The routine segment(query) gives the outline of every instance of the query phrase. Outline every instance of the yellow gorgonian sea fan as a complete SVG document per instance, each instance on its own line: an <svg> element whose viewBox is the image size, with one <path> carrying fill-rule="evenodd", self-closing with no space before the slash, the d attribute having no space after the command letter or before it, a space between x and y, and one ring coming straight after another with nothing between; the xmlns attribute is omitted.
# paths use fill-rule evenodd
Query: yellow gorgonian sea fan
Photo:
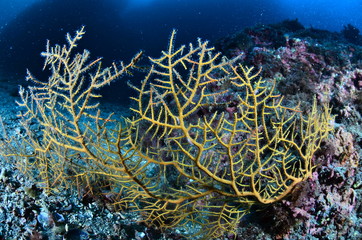
<svg viewBox="0 0 362 240"><path fill-rule="evenodd" d="M29 73L28 78L36 85L20 91L21 99L19 104L25 110L21 116L26 135L21 139L5 139L1 144L3 155L16 157L19 168L28 173L37 172L40 185L50 192L55 192L61 187L77 186L91 192L96 189L101 193L113 194L120 206L134 210L142 214L142 221L162 229L177 227L189 231L184 234L191 238L199 237L207 239L220 236L225 232L235 232L238 223L254 204L268 204L278 201L290 193L295 185L311 176L313 168L312 157L331 129L331 114L327 105L318 110L315 100L307 113L303 113L297 108L283 106L283 98L274 93L275 83L263 80L260 76L260 72L238 64L236 59L228 60L208 46L208 42L200 40L194 45L174 47L175 31L171 35L168 48L159 59L150 58L151 67L144 80L139 84L130 85L136 90L132 109L134 116L124 121L111 115L104 115L95 99L101 96L95 91L133 69L140 57L140 53L127 65L123 64L102 68L101 59L89 60L89 52L74 53L77 43L85 33L83 27L74 37L67 35L67 45L51 47L48 43L46 51L42 55L46 58L44 68L51 70L51 76L46 80L38 80Z"/></svg>
<svg viewBox="0 0 362 240"><path fill-rule="evenodd" d="M331 129L331 115L327 105L318 110L315 100L305 117L297 108L284 107L282 98L274 93L275 82L267 82L259 76L260 72L236 63L236 60L228 60L213 51L206 41L198 40L197 45L174 47L175 30L171 36L167 52L163 50L161 58L151 59L152 68L140 87L132 87L139 93L133 99L137 105L132 109L136 115L129 122L132 127L129 143L141 160L135 166L132 171L147 194L138 208L144 213L146 221L161 227L197 225L206 237L216 237L225 231L234 231L238 222L252 204L266 204L275 202L289 194L295 185L311 176L313 168L312 159L314 154Z"/></svg>

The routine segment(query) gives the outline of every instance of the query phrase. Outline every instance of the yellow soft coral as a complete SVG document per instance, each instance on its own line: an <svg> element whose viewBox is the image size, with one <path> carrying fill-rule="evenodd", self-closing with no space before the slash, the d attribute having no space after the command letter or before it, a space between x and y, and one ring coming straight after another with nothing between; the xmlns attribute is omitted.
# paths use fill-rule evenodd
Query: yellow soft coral
<svg viewBox="0 0 362 240"><path fill-rule="evenodd" d="M327 105L319 112L315 101L304 117L298 109L284 106L282 98L274 93L275 82L265 81L259 76L260 72L236 63L237 59L229 60L214 52L207 42L199 39L196 45L182 46L178 49L174 47L175 31L172 32L167 51L162 52L162 57L155 59L150 58L152 65L148 74L138 87L131 85L138 93L132 98L136 103L132 109L135 115L124 123L109 116L103 117L93 99L100 96L93 92L131 69L139 58L139 54L129 64L102 69L99 59L88 62L88 52L72 55L72 51L85 32L81 29L74 38L67 36L68 46L47 46L45 66L51 68L52 74L48 81L41 82L29 74L28 78L39 85L27 91L21 90L22 105L25 109L23 124L27 130L28 136L21 145L32 148L31 154L17 154L11 147L7 147L8 154L31 158L31 164L40 171L40 176L47 190L77 182L78 186L84 183L91 191L94 184L107 183L107 188L119 196L118 203L123 207L128 207L142 214L144 222L164 229L174 227L189 229L189 236L195 235L207 238L220 236L225 231L234 232L240 220L253 204L267 204L280 200L291 192L294 186L310 176L313 170L312 157L331 129L330 122L332 118ZM41 127L41 139L31 133L29 121L36 121ZM30 170L29 160L22 169ZM191 227L198 230L191 234Z"/></svg>
<svg viewBox="0 0 362 240"><path fill-rule="evenodd" d="M129 142L132 148L143 161L134 168L134 174L140 181L142 187L148 193L147 208L139 210L144 212L147 220L162 227L192 223L200 224L207 236L217 236L224 231L234 231L237 223L248 210L248 206L255 204L268 204L279 200L289 194L295 185L311 176L313 166L311 158L331 129L330 123L331 117L329 109L325 106L319 114L315 100L305 118L297 108L289 108L282 105L282 98L274 94L275 81L271 83L262 79L253 69L222 58L209 47L207 42L199 40L196 46L190 45L188 49L184 46L174 50L175 32L172 32L168 49L159 59L151 59L153 65L148 75L137 90L139 96L134 98L138 107L131 109L137 114L129 122L133 129ZM150 168L154 173L150 179L147 175Z"/></svg>

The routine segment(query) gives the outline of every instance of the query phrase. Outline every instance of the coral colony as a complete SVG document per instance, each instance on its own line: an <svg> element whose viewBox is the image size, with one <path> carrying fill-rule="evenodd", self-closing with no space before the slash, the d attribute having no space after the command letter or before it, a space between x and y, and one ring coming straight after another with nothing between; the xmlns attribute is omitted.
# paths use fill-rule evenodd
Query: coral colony
<svg viewBox="0 0 362 240"><path fill-rule="evenodd" d="M121 76L137 71L143 53L138 54L127 64L113 65L104 69L100 59L91 60L89 51L75 52L78 43L86 33L83 26L74 36L66 35L67 44L63 46L48 43L42 55L45 59L44 69L51 71L47 81L39 80L29 72L27 78L34 84L27 89L20 88L21 124L25 133L22 139L7 138L2 142L3 155L13 157L19 169L29 176L34 176L47 194L55 194L65 189L77 189L80 197L90 195L112 200L116 211L134 211L147 226L166 231L172 231L191 239L212 239L224 236L231 238L258 236L253 222L265 222L264 231L274 232L276 237L293 237L292 227L298 231L297 219L302 219L309 235L322 238L329 226L340 228L339 234L346 234L346 227L352 225L347 219L355 210L357 189L361 185L356 176L360 149L354 145L359 132L345 123L360 118L361 94L362 71L354 67L359 61L353 56L362 52L352 45L329 46L320 44L318 38L336 39L341 36L314 29L306 29L297 22L288 20L276 25L263 26L247 29L233 36L220 40L216 45L218 52L205 41L198 39L196 43L177 47L173 30L167 48L159 58L149 58L149 66L142 82L133 81L128 84L135 92L130 117L118 118L115 113L105 114L97 101L100 96L96 91ZM359 39L357 29L347 25L342 34L355 45Z"/></svg>

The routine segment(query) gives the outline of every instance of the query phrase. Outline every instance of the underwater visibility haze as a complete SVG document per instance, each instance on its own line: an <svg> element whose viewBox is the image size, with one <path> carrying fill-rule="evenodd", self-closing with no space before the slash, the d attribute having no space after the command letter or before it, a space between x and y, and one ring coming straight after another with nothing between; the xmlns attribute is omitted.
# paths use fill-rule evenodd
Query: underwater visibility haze
<svg viewBox="0 0 362 240"><path fill-rule="evenodd" d="M43 62L39 54L43 50L47 38L52 42L59 41L65 33L74 31L84 24L88 35L81 43L83 47L91 50L93 56L103 56L106 62L130 59L135 53L141 49L149 56L158 56L162 48L166 43L172 30L177 28L178 32L177 41L181 44L191 42L198 37L214 42L223 37L241 30L246 27L254 26L258 24L267 24L276 23L286 19L298 19L303 26L334 31L341 31L344 25L351 24L358 28L362 28L361 5L359 0L339 1L320 0L316 1L255 0L230 0L226 1L212 0L102 0L49 0L15 0L0 2L0 52L2 69L9 73L8 76L20 81L25 75L25 68L31 69L34 73L41 74L38 67Z"/></svg>

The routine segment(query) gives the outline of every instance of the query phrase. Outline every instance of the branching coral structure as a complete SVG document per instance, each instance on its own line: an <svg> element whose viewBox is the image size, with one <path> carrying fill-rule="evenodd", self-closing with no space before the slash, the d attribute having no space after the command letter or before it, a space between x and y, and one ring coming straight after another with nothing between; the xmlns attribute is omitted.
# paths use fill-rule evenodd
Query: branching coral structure
<svg viewBox="0 0 362 240"><path fill-rule="evenodd" d="M133 68L140 57L139 53L129 64L102 69L100 59L88 62L89 52L73 54L73 50L85 32L82 28L73 38L67 34L68 45L51 47L47 44L47 50L42 55L46 57L44 68L49 68L52 74L48 81L43 82L36 79L29 73L28 78L38 86L20 90L21 100L19 104L25 108L22 121L27 133L21 144L8 139L3 146L5 154L19 156L19 166L25 171L30 172L37 168L43 187L52 192L61 186L68 187L75 183L79 186L84 185L91 191L97 184L117 196L116 205L139 212L146 223L164 229L176 227L187 230L189 237L215 238L221 236L225 231L234 232L242 217L250 211L250 207L257 204L269 204L280 200L289 194L296 185L310 177L314 168L313 155L332 129L332 118L328 105L318 108L315 100L306 114L295 107L285 106L283 98L275 93L275 82L262 79L258 71L238 64L238 59L226 59L209 47L207 41L198 40L197 44L175 48L174 43L176 31L172 32L167 50L157 59L150 58L151 66L147 75L140 85L129 84L137 93L133 98L133 116L124 120L103 115L94 101L98 96L95 91ZM40 125L41 136L34 136L31 127L32 121Z"/></svg>
<svg viewBox="0 0 362 240"><path fill-rule="evenodd" d="M121 63L119 67L115 64L107 68L102 68L101 58L91 61L89 51L85 50L81 53L73 53L78 43L85 33L83 26L73 37L67 33L66 39L68 44L63 46L57 45L51 47L48 41L46 51L41 54L45 59L44 70L49 69L52 73L48 80L44 81L37 80L28 70L27 79L35 84L27 90L20 88L21 101L17 103L25 109L20 115L22 124L26 133L24 138L19 142L9 138L2 146L4 150L4 155L16 155L20 157L16 162L18 166L23 172L32 174L33 169L37 173L46 192L58 191L62 187L68 188L76 183L77 187L85 183L85 188L92 190L91 182L97 182L97 172L104 171L104 166L111 158L112 149L106 149L108 139L103 136L113 134L108 125L112 125L112 131L116 128L111 116L103 116L98 108L99 104L95 100L100 97L96 90L110 83L120 76L129 72L135 65L142 53L137 54L128 66ZM39 127L34 129L34 124Z"/></svg>

